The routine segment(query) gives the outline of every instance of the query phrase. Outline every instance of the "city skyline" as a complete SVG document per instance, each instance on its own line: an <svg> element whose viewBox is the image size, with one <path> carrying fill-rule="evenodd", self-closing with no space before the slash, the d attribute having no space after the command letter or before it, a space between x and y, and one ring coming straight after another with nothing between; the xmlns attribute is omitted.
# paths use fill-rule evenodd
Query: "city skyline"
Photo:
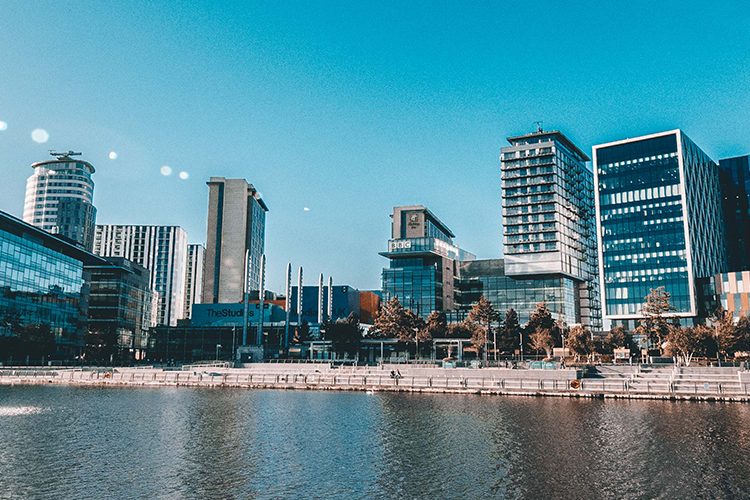
<svg viewBox="0 0 750 500"><path fill-rule="evenodd" d="M95 166L97 223L178 225L186 229L191 243L205 243L207 180L212 176L248 178L273 208L267 221L268 288L282 292L286 262L304 266L306 276L329 275L360 289L378 288L388 230L382 221L395 205L420 204L432 207L458 235L457 243L483 259L502 255L498 155L507 136L531 132L535 120L544 120L544 129L559 129L589 154L593 145L680 127L715 160L748 153L750 142L746 140L750 42L739 34L745 14L741 3L723 4L723 10L677 8L677 3L649 6L651 16L613 32L605 21L611 16L636 16L647 4L612 8L581 4L574 9L515 6L514 11L452 3L408 5L370 11L368 6L229 6L223 14L207 6L175 9L160 3L135 14L124 7L102 22L97 4L84 4L73 14L51 3L30 17L21 2L1 7L9 26L0 36L5 48L0 60L8 72L0 87L0 155L8 177L0 188L0 209L21 217L25 182L32 163L47 159L47 149L74 149ZM68 68L95 78L54 78ZM30 134L37 128L48 132L48 142L35 143ZM535 30L513 25L533 17ZM633 35L647 32L648 41L632 42ZM570 23L584 23L587 29L571 32ZM684 27L701 34L684 40ZM338 26L334 34L322 28L331 22ZM160 174L162 166L171 166L171 176ZM79 26L87 26L87 39L78 34ZM466 24L472 27L471 37L461 33ZM70 23L54 22L65 14ZM555 52L547 50L554 36ZM218 22L228 29L218 34ZM385 180L389 189L376 189ZM534 54L545 54L541 64Z"/></svg>

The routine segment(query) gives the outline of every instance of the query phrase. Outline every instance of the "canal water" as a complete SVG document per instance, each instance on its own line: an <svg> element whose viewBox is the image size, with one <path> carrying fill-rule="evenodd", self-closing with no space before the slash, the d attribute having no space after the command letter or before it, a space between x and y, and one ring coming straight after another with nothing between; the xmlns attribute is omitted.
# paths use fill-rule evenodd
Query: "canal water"
<svg viewBox="0 0 750 500"><path fill-rule="evenodd" d="M719 403L577 400L571 399L380 393L167 388L142 389L25 386L0 388L0 498L434 498L734 498L750 496L750 405Z"/></svg>

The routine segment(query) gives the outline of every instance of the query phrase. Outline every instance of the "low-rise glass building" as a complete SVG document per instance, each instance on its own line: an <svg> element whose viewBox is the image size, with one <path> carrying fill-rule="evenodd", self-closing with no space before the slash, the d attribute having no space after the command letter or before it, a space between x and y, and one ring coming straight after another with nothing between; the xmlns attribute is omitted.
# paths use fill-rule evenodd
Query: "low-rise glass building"
<svg viewBox="0 0 750 500"><path fill-rule="evenodd" d="M95 265L86 265L85 269L89 275L89 285L88 329L90 337L100 340L112 339L114 345L108 347L112 355L120 361L142 359L148 346L148 334L151 327L156 326L152 319L153 292L150 286L150 272L145 268L122 257L107 257L105 262Z"/></svg>
<svg viewBox="0 0 750 500"><path fill-rule="evenodd" d="M486 259L460 263L458 267L458 276L456 282L456 308L448 314L449 321L460 321L466 318L473 305L483 296L491 303L502 319L506 311L512 307L518 314L521 325L528 322L530 316L539 303L545 302L554 319L568 321L580 316L577 312L576 282L571 278L556 274L532 276L510 276L506 274L506 268L504 259Z"/></svg>
<svg viewBox="0 0 750 500"><path fill-rule="evenodd" d="M38 362L50 359L71 359L82 354L87 328L88 295L87 280L83 265L101 263L102 259L63 239L22 221L4 212L0 212L0 362Z"/></svg>

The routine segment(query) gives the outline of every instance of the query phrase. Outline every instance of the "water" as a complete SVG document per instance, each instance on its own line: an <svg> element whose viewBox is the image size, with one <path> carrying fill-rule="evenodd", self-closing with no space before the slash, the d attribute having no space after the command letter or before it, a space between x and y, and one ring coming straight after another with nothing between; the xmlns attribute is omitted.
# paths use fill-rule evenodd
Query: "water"
<svg viewBox="0 0 750 500"><path fill-rule="evenodd" d="M733 498L750 496L750 405L714 403L580 400L456 395L375 394L334 392L167 388L146 388L0 387L0 497L21 498L401 498L490 497L513 498Z"/></svg>

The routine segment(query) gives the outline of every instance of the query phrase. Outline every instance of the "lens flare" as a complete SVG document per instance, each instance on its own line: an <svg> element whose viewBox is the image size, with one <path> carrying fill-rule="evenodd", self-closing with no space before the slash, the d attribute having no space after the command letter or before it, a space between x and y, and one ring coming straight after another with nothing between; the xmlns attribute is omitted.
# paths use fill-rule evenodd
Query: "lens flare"
<svg viewBox="0 0 750 500"><path fill-rule="evenodd" d="M49 139L49 135L47 131L40 128L36 128L31 133L32 140L38 143L46 143Z"/></svg>
<svg viewBox="0 0 750 500"><path fill-rule="evenodd" d="M110 151L108 155L108 156L110 160L114 160L118 158L118 156L117 152L113 151Z"/></svg>
<svg viewBox="0 0 750 500"><path fill-rule="evenodd" d="M0 120L0 131L4 131L7 130L8 125L7 122L3 121Z"/></svg>
<svg viewBox="0 0 750 500"><path fill-rule="evenodd" d="M187 180L189 177L189 173L185 171L181 171L180 173L179 171L179 178L182 180Z"/></svg>
<svg viewBox="0 0 750 500"><path fill-rule="evenodd" d="M172 171L172 169L171 167L167 165L163 165L160 169L160 171L161 175L166 176L167 176L171 175Z"/></svg>

